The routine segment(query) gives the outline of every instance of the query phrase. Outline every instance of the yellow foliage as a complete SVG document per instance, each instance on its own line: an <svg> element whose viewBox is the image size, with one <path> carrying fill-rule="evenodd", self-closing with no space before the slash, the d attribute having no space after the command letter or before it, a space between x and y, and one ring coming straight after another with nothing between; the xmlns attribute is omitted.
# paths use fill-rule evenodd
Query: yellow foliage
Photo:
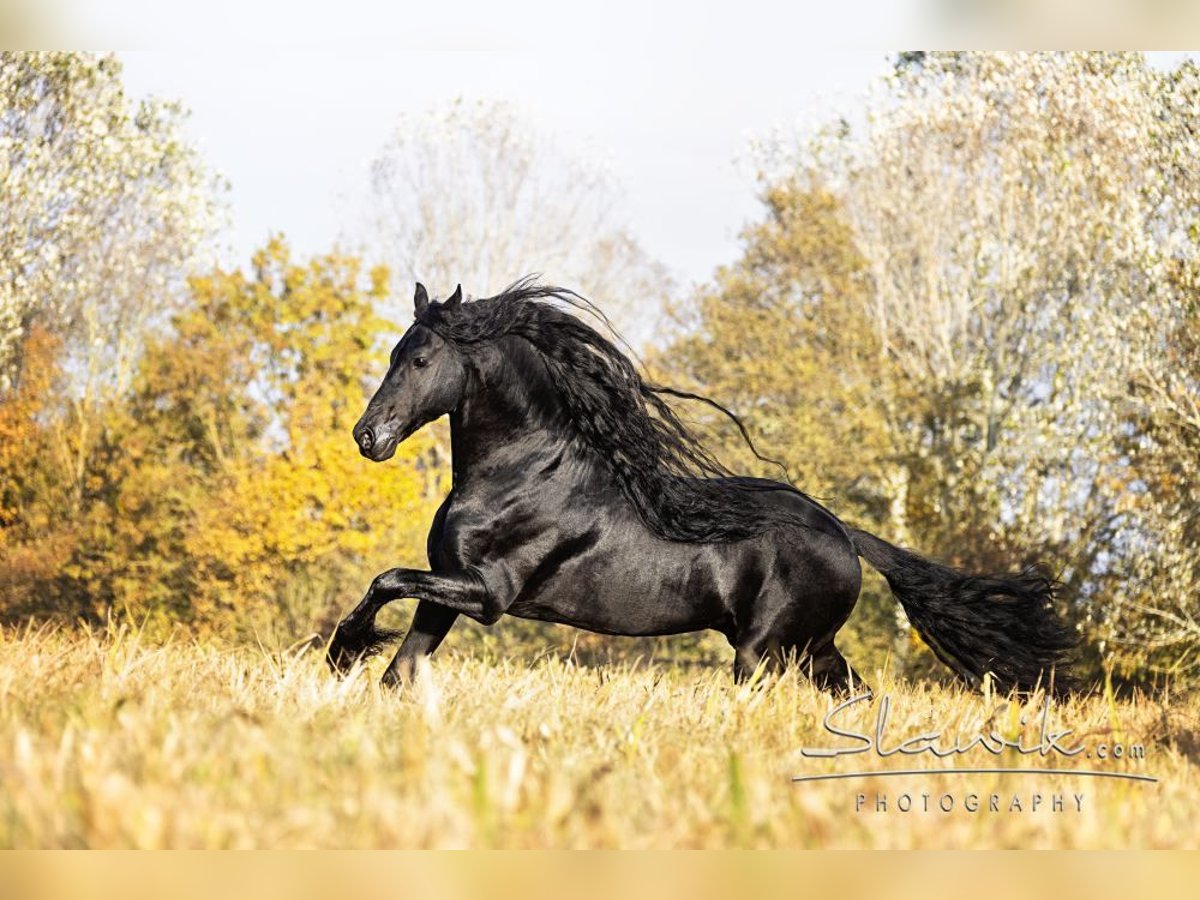
<svg viewBox="0 0 1200 900"><path fill-rule="evenodd" d="M376 317L387 279L383 270L365 272L356 258L332 255L295 263L282 240L273 240L255 256L250 273L219 270L192 280L189 305L174 320L171 334L148 344L129 395L97 413L91 431L100 435L86 448L86 471L73 481L41 450L57 441L74 447L71 413L39 423L32 414L49 389L49 376L31 367L19 393L0 405L0 472L75 485L64 515L43 515L37 528L22 533L26 559L31 546L54 535L60 552L55 566L43 568L29 593L41 598L34 610L98 618L113 613L220 625L230 607L246 612L240 623L266 620L297 594L297 584L320 584L320 596L306 598L308 608L283 610L310 625L353 601L380 567L422 563L425 528L447 487L431 465L444 441L436 428L411 439L388 466L379 466L361 458L350 435L352 426L365 404L365 382L386 358L380 339L399 330ZM12 506L24 514L49 509L33 495L0 494L0 526L9 526ZM32 367L47 351L32 338L27 352ZM0 540L8 540L8 527L0 527Z"/></svg>
<svg viewBox="0 0 1200 900"><path fill-rule="evenodd" d="M54 355L58 342L40 326L35 326L24 341L20 351L21 364L15 387L7 396L0 397L0 505L0 547L4 546L6 536L19 517L24 515L28 492L25 478L32 468L31 461L39 449L37 417L42 409L55 374Z"/></svg>

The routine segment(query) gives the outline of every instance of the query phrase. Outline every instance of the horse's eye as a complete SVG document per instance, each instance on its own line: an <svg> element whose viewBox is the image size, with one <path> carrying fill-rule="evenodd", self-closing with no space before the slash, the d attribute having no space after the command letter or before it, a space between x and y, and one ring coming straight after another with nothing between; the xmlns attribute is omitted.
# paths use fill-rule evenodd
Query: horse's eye
<svg viewBox="0 0 1200 900"><path fill-rule="evenodd" d="M414 367L419 368L425 367L428 363L428 358L424 356L418 356L413 358L413 363Z"/></svg>

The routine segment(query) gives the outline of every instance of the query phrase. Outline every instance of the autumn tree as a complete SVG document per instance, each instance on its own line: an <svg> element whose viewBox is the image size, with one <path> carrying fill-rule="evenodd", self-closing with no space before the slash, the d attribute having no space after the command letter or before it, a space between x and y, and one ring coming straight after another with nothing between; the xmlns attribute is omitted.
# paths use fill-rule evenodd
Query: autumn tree
<svg viewBox="0 0 1200 900"><path fill-rule="evenodd" d="M48 408L54 408L52 392L58 377L58 341L41 326L33 326L24 338L19 365L10 377L10 386L0 402L0 615L10 616L31 610L40 605L35 595L36 587L55 576L66 549L59 511L66 505L67 481L62 477L61 446L56 429L47 428L44 421Z"/></svg>
<svg viewBox="0 0 1200 900"><path fill-rule="evenodd" d="M207 432L208 464L216 470L214 496L198 515L188 554L196 559L202 594L215 604L253 598L274 600L274 608L288 610L286 591L316 591L305 599L310 607L337 612L354 600L379 570L404 563L423 566L426 527L448 487L448 473L431 467L429 435L413 436L387 467L360 458L350 432L365 406L365 388L381 377L388 347L380 342L398 330L375 314L388 292L385 268L365 272L357 259L332 254L306 263L293 262L285 246L276 240L255 257L253 277L227 272L192 281L197 307L180 331L185 351L203 355L233 340L229 355L251 371L231 374L239 388L234 415L219 416L202 407L192 413L193 428ZM199 391L181 394L226 403L230 393ZM210 362L228 373L224 351ZM227 431L201 424L204 420L226 423Z"/></svg>
<svg viewBox="0 0 1200 900"><path fill-rule="evenodd" d="M861 131L822 144L819 157L836 173L875 289L868 314L887 356L897 364L898 381L882 395L919 394L926 402L918 414L891 415L890 431L898 437L899 489L907 494L910 520L895 523L905 539L919 539L908 523L920 520L943 556L992 561L1003 555L1055 559L1076 615L1108 660L1117 659L1104 643L1144 586L1134 572L1170 571L1167 521L1152 525L1137 509L1153 503L1127 433L1143 404L1129 395L1135 374L1160 367L1190 289L1173 272L1194 267L1196 190L1183 162L1196 154L1194 75L1157 73L1137 54L956 54L930 54L897 69Z"/></svg>
<svg viewBox="0 0 1200 900"><path fill-rule="evenodd" d="M225 630L266 629L296 638L343 609L381 567L422 564L425 529L446 488L442 474L426 464L429 443L420 434L408 441L391 465L382 468L358 457L350 431L365 405L365 384L386 357L379 337L393 330L375 315L387 289L384 269L366 271L357 259L333 254L298 263L279 239L256 254L249 271L219 269L191 280L186 307L174 316L170 332L147 343L127 394L98 410L79 510L68 520L42 515L41 539L55 538L62 557L31 589L36 603L8 607L8 611L101 618L112 614L152 620L163 626L181 622ZM29 447L61 441L62 421L34 425ZM39 535L15 534L27 546ZM26 501L26 515L43 507Z"/></svg>
<svg viewBox="0 0 1200 900"><path fill-rule="evenodd" d="M1127 441L1139 480L1125 508L1131 523L1126 554L1130 562L1124 572L1131 585L1117 600L1105 636L1127 663L1147 665L1171 674L1194 675L1200 668L1200 611L1196 599L1200 594L1200 302L1192 291L1160 354L1135 371L1131 387L1138 400L1134 422L1136 430Z"/></svg>
<svg viewBox="0 0 1200 900"><path fill-rule="evenodd" d="M700 301L708 326L698 333L713 364L703 381L739 398L737 384L758 385L741 393L739 410L755 419L793 390L796 400L767 419L808 423L805 407L821 412L812 434L797 428L782 449L810 486L832 484L828 499L838 512L854 511L857 488L870 485L886 506L883 534L964 566L987 569L1045 559L1056 567L1074 617L1092 639L1093 662L1143 658L1113 651L1154 633L1164 640L1195 634L1194 580L1171 581L1192 546L1179 473L1194 471L1184 433L1196 376L1186 363L1186 309L1193 308L1197 197L1187 160L1195 159L1195 75L1156 73L1139 54L1057 54L929 53L904 57L868 100L864 116L795 143L783 139L764 148L766 224L749 232L745 254ZM779 345L806 337L779 325L763 329L757 362L736 326L756 321L742 311L755 294L765 306L783 299L784 321L801 322L811 309L815 334L858 348L809 385L794 362L812 351ZM829 194L837 225L818 225L857 266L854 279L838 286L838 302L814 304L794 270L838 271L806 236L814 196ZM872 423L876 449L843 439L841 429L857 418ZM792 262L763 271L763 235L776 230L765 246ZM694 370L695 349L685 340L667 356ZM848 462L862 467L858 485L842 476ZM1175 587L1150 602L1147 585ZM1158 436L1144 430L1152 412Z"/></svg>
<svg viewBox="0 0 1200 900"><path fill-rule="evenodd" d="M1158 221L1155 233L1161 248L1153 294L1128 312L1140 338L1131 348L1129 429L1124 443L1137 475L1124 507L1127 522L1122 549L1128 588L1116 597L1103 634L1127 667L1140 666L1176 675L1195 676L1200 670L1200 367L1200 176L1193 162L1200 150L1200 69L1191 60L1161 77L1157 130L1160 154L1153 199Z"/></svg>
<svg viewBox="0 0 1200 900"><path fill-rule="evenodd" d="M182 132L183 111L177 104L153 100L133 101L122 88L120 63L114 56L82 53L4 51L0 56L0 163L4 215L0 219L0 398L12 389L31 330L39 326L56 336L64 360L61 399L72 415L70 473L78 500L88 473L83 466L95 435L96 409L128 389L144 337L156 325L162 325L182 298L184 277L213 229L218 185Z"/></svg>
<svg viewBox="0 0 1200 900"><path fill-rule="evenodd" d="M659 380L697 390L736 411L763 456L777 461L783 468L753 457L736 429L721 416L692 403L680 407L707 434L732 468L774 478L787 477L858 526L884 530L890 517L888 486L881 482L892 452L886 419L875 400L884 376L874 332L863 327L862 311L871 293L865 265L839 199L806 175L764 185L762 220L743 229L743 255L734 263L718 270L712 284L701 291L693 303L673 305L674 339L650 360ZM908 645L894 646L896 604L880 580L870 581L843 645L866 668L882 664L889 653L906 652Z"/></svg>

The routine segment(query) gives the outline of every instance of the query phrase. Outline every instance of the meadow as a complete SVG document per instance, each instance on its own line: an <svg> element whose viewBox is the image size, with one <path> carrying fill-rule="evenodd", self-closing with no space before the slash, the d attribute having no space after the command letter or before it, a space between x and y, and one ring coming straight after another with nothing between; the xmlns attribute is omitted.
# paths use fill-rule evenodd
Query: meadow
<svg viewBox="0 0 1200 900"><path fill-rule="evenodd" d="M1051 728L1074 728L1073 741L1144 748L1144 759L1102 760L980 750L939 760L927 753L809 758L800 749L852 745L821 727L832 701L795 675L735 686L727 668L650 659L588 665L563 654L519 658L449 647L401 694L377 687L385 658L374 659L341 682L329 676L319 651L305 645L281 651L179 637L155 641L128 627L97 631L30 626L0 633L0 847L187 848L330 847L925 848L996 847L1195 847L1200 699L1176 695L1116 697L1102 689L1052 706ZM845 710L839 723L872 734L883 694L891 698L886 744L940 730L940 744L991 731L1033 747L1040 743L1041 697L1016 702L936 684L903 682L876 671L876 700ZM922 774L793 783L792 776L889 768L937 768L952 765L1075 768L1154 775L1157 783L1065 775ZM937 808L947 793L954 801L950 813ZM912 800L908 813L897 808L904 794ZM886 796L887 812L877 812L878 796Z"/></svg>

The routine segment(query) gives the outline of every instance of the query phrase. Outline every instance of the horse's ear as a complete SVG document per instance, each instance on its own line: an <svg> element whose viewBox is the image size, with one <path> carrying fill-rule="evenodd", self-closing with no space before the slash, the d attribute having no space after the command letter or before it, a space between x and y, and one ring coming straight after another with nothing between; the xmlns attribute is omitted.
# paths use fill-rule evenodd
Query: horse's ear
<svg viewBox="0 0 1200 900"><path fill-rule="evenodd" d="M462 289L460 283L456 288L455 292L445 301L444 306L450 308L454 308L460 305L462 301Z"/></svg>
<svg viewBox="0 0 1200 900"><path fill-rule="evenodd" d="M417 281L416 285L414 299L415 312L418 316L428 307L429 301L427 291L423 284Z"/></svg>

